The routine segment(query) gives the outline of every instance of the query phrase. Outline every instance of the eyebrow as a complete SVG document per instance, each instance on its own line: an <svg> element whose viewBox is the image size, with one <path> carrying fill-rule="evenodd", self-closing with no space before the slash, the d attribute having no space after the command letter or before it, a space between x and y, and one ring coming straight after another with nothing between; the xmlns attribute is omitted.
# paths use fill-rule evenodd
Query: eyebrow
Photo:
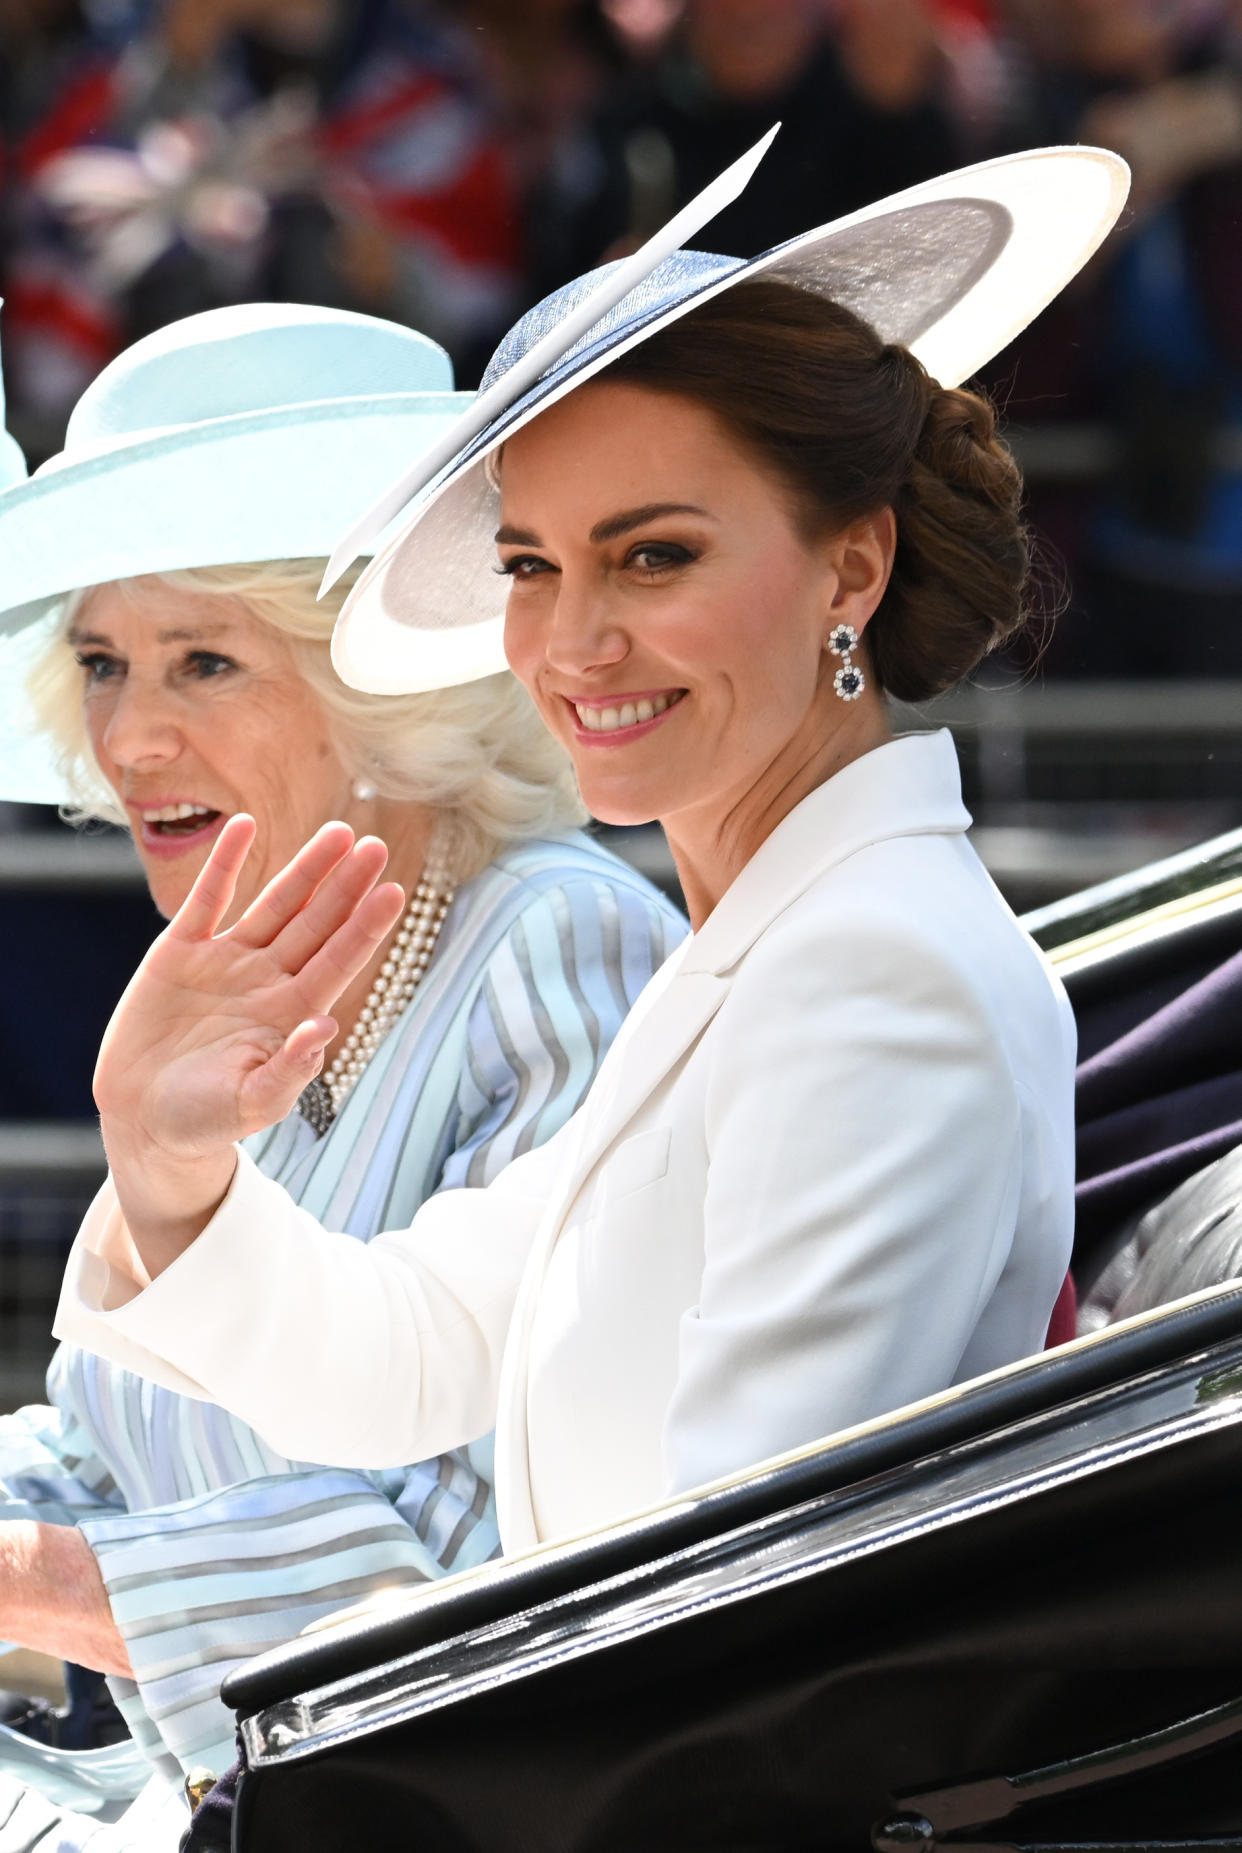
<svg viewBox="0 0 1242 1853"><path fill-rule="evenodd" d="M617 538L656 519L674 515L691 515L713 520L706 509L696 505L671 503L650 503L617 514L599 522L590 531L589 538L592 543L599 543Z"/></svg>
<svg viewBox="0 0 1242 1853"><path fill-rule="evenodd" d="M156 641L160 644L181 643L191 643L219 635L233 628L226 619L217 623L162 630L157 635ZM90 645L114 647L112 639L107 634L80 630L73 626L68 633L68 640L73 646Z"/></svg>
<svg viewBox="0 0 1242 1853"><path fill-rule="evenodd" d="M652 521L668 516L689 515L715 521L709 511L696 504L662 503L649 503L608 517L593 526L588 537L591 543L598 544L618 538ZM502 525L493 536L497 545L541 545L539 538L532 531Z"/></svg>

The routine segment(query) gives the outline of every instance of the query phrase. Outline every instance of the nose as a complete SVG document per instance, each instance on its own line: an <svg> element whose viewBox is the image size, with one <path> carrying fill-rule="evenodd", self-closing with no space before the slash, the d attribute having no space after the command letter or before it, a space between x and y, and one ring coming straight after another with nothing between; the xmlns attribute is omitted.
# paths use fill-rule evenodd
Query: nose
<svg viewBox="0 0 1242 1853"><path fill-rule="evenodd" d="M182 740L169 695L162 687L145 681L131 672L126 675L108 701L98 736L104 755L121 769L137 771L160 767L172 761L181 750Z"/></svg>
<svg viewBox="0 0 1242 1853"><path fill-rule="evenodd" d="M625 658L630 648L629 637L605 588L597 583L576 583L569 573L563 573L544 641L545 657L549 667L566 674L587 675L592 671L614 666Z"/></svg>

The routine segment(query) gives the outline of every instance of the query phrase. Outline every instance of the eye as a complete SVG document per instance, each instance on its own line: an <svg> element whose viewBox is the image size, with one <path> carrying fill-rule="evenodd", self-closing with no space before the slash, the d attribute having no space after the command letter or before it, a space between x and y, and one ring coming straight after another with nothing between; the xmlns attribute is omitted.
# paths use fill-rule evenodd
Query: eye
<svg viewBox="0 0 1242 1853"><path fill-rule="evenodd" d="M115 658L100 652L78 651L75 655L75 661L83 671L87 686L96 685L111 678L120 671L121 666Z"/></svg>
<svg viewBox="0 0 1242 1853"><path fill-rule="evenodd" d="M512 556L500 562L495 569L498 574L520 580L525 580L556 571L549 561L537 555L525 554Z"/></svg>
<svg viewBox="0 0 1242 1853"><path fill-rule="evenodd" d="M186 671L193 677L199 679L211 679L235 670L240 666L232 659L219 653L204 650L190 652L185 660Z"/></svg>
<svg viewBox="0 0 1242 1853"><path fill-rule="evenodd" d="M626 557L626 565L635 567L641 572L653 575L690 563L699 556L693 550L677 543L669 542L645 541L634 546Z"/></svg>

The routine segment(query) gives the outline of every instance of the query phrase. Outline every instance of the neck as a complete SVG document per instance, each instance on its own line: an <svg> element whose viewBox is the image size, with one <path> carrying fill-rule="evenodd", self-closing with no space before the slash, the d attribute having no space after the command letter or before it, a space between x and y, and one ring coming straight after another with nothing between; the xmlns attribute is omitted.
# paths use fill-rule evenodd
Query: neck
<svg viewBox="0 0 1242 1853"><path fill-rule="evenodd" d="M692 927L696 932L761 845L802 800L851 762L893 738L884 699L869 689L862 699L847 708L826 739L819 724L824 707L817 701L800 733L762 774L743 789L661 820L673 854Z"/></svg>

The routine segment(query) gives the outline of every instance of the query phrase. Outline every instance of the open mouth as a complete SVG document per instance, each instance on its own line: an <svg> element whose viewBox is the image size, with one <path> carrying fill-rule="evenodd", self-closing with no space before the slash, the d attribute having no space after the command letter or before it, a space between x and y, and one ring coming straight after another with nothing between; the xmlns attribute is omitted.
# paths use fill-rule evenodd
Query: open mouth
<svg viewBox="0 0 1242 1853"><path fill-rule="evenodd" d="M193 835L220 816L219 812L198 804L181 803L176 805L170 805L157 812L145 812L144 817L145 826L159 836L167 838L183 837Z"/></svg>
<svg viewBox="0 0 1242 1853"><path fill-rule="evenodd" d="M570 701L578 726L579 733L600 736L632 735L659 720L683 699L687 691L674 689L651 694L617 699L615 703Z"/></svg>
<svg viewBox="0 0 1242 1853"><path fill-rule="evenodd" d="M224 813L202 804L188 801L181 801L140 811L142 841L147 848L175 850L218 829L225 820Z"/></svg>

